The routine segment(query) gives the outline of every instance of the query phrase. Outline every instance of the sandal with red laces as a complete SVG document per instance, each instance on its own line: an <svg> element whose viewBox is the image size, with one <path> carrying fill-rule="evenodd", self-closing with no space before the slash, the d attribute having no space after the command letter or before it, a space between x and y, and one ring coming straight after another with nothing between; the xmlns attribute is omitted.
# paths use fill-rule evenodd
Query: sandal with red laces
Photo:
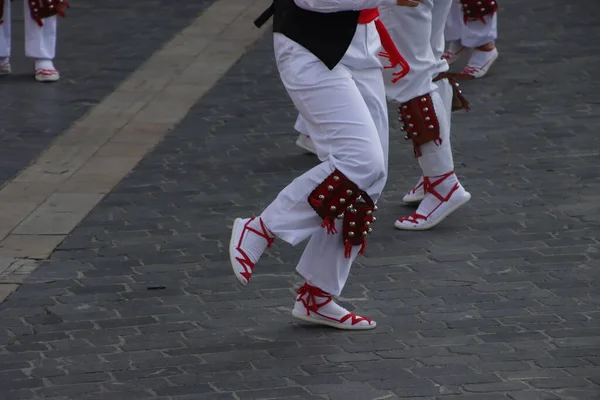
<svg viewBox="0 0 600 400"><path fill-rule="evenodd" d="M2 75L6 75L11 74L12 71L10 61L8 57L4 58L0 58L0 76Z"/></svg>
<svg viewBox="0 0 600 400"><path fill-rule="evenodd" d="M314 144L310 136L300 133L296 141L296 145L301 148L307 152L312 154L317 155L317 152Z"/></svg>
<svg viewBox="0 0 600 400"><path fill-rule="evenodd" d="M425 196L423 177L421 177L418 182L416 186L412 189L403 197L402 201L406 204L417 204L421 202Z"/></svg>
<svg viewBox="0 0 600 400"><path fill-rule="evenodd" d="M491 50L485 51L475 49L468 63L457 76L458 79L464 80L481 78L486 75L491 67L497 59L499 55L498 51L495 47Z"/></svg>
<svg viewBox="0 0 600 400"><path fill-rule="evenodd" d="M234 221L229 249L230 256L230 260L235 276L242 285L247 285L249 282L256 264L266 248L271 246L275 239L275 237L266 227L261 218L238 219Z"/></svg>
<svg viewBox="0 0 600 400"><path fill-rule="evenodd" d="M466 48L458 41L451 41L446 51L443 53L442 58L447 61L449 65L453 64L461 58L465 53Z"/></svg>
<svg viewBox="0 0 600 400"><path fill-rule="evenodd" d="M403 230L425 230L433 228L441 222L448 216L471 199L471 195L461 186L453 171L444 175L436 177L424 177L424 185L425 197L416 212L408 216L400 218L395 222L395 228ZM440 192L445 193L443 196Z"/></svg>
<svg viewBox="0 0 600 400"><path fill-rule="evenodd" d="M58 71L54 68L50 68L46 69L42 68L39 68L35 69L35 79L39 82L56 82L60 79L60 75Z"/></svg>
<svg viewBox="0 0 600 400"><path fill-rule="evenodd" d="M376 323L368 318L359 316L350 312L334 302L331 295L314 286L305 283L297 292L298 296L292 314L296 318L308 322L324 325L339 329L348 330L369 330L376 328Z"/></svg>

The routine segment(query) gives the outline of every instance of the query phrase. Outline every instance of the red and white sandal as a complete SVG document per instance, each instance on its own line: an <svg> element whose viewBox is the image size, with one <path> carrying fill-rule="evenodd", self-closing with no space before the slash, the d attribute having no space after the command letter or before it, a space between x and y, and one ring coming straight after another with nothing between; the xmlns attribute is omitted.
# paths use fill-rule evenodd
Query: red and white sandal
<svg viewBox="0 0 600 400"><path fill-rule="evenodd" d="M424 185L425 196L418 209L412 214L408 216L400 218L395 222L395 228L403 230L425 230L433 228L441 222L453 212L465 204L471 199L471 195L461 186L453 171L444 175L433 177L424 177Z"/></svg>
<svg viewBox="0 0 600 400"><path fill-rule="evenodd" d="M237 219L234 221L229 249L230 260L235 276L242 285L247 285L249 282L256 264L266 248L271 246L275 239L275 237L267 228L261 218Z"/></svg>
<svg viewBox="0 0 600 400"><path fill-rule="evenodd" d="M402 201L406 204L412 205L417 204L421 202L425 196L424 183L422 176L417 183L417 185L412 189L403 197Z"/></svg>
<svg viewBox="0 0 600 400"><path fill-rule="evenodd" d="M307 152L312 154L317 155L317 152L314 144L310 136L300 133L296 141L296 145L301 148Z"/></svg>
<svg viewBox="0 0 600 400"><path fill-rule="evenodd" d="M0 75L6 75L11 74L12 71L10 61L8 57L0 59Z"/></svg>
<svg viewBox="0 0 600 400"><path fill-rule="evenodd" d="M60 78L59 72L54 68L36 68L35 71L35 79L39 82L55 82L59 80Z"/></svg>
<svg viewBox="0 0 600 400"><path fill-rule="evenodd" d="M368 330L376 328L376 323L371 319L351 313L336 303L331 295L316 287L306 283L296 291L298 295L292 314L296 318L307 322L329 326L334 328L346 330Z"/></svg>
<svg viewBox="0 0 600 400"><path fill-rule="evenodd" d="M481 78L486 75L499 56L498 50L494 47L492 50L486 51L475 49L469 61L459 74L457 78L464 79L474 79Z"/></svg>
<svg viewBox="0 0 600 400"><path fill-rule="evenodd" d="M448 43L448 47L442 56L442 59L446 60L450 66L451 65L460 59L465 53L466 48L458 41L452 41Z"/></svg>

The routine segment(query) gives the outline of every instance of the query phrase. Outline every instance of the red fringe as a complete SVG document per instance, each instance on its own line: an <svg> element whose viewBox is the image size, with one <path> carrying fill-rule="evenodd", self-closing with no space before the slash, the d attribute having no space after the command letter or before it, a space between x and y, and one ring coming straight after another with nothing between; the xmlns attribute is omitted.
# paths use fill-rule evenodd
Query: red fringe
<svg viewBox="0 0 600 400"><path fill-rule="evenodd" d="M364 238L360 249L359 254L363 255L366 249L366 246L367 242Z"/></svg>
<svg viewBox="0 0 600 400"><path fill-rule="evenodd" d="M320 226L327 229L327 234L337 234L338 232L335 226L335 219L332 217L325 217L325 218Z"/></svg>
<svg viewBox="0 0 600 400"><path fill-rule="evenodd" d="M348 241L346 241L345 244L345 254L344 252L345 258L350 258L352 249L353 248L352 244ZM362 254L361 255L365 253L367 243L365 238L363 241L361 245L361 247L358 254Z"/></svg>
<svg viewBox="0 0 600 400"><path fill-rule="evenodd" d="M353 245L348 241L346 241L345 244L345 253L344 251L345 258L350 258Z"/></svg>

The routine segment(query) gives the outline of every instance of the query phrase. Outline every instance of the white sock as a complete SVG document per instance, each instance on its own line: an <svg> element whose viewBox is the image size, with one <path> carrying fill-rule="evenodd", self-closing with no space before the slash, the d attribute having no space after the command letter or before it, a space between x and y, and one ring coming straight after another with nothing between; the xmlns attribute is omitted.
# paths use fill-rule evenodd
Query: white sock
<svg viewBox="0 0 600 400"><path fill-rule="evenodd" d="M458 40L454 41L450 41L448 47L448 51L449 51L455 54L463 47L460 41Z"/></svg>
<svg viewBox="0 0 600 400"><path fill-rule="evenodd" d="M410 190L409 193L415 193L419 191L423 191L424 190L423 185L423 176L421 176L418 181L413 188L413 189Z"/></svg>
<svg viewBox="0 0 600 400"><path fill-rule="evenodd" d="M483 68L493 56L493 51L495 48L488 51L479 50L474 48L472 55L469 60L468 65L479 69Z"/></svg>
<svg viewBox="0 0 600 400"><path fill-rule="evenodd" d="M261 226L261 218L257 217L248 224L248 227L255 231L246 231L242 247L253 263L257 263L267 247L270 242L262 236L261 236L266 229L267 236L272 239L275 237L264 224L264 221ZM258 231L260 235L256 233Z"/></svg>
<svg viewBox="0 0 600 400"><path fill-rule="evenodd" d="M54 65L52 60L41 60L41 59L35 61L35 69L44 69L51 70L55 69Z"/></svg>
<svg viewBox="0 0 600 400"><path fill-rule="evenodd" d="M433 194L433 192L437 192L443 199L452 191L455 186L459 182L455 174L452 174L431 189L431 193L426 193L425 197L420 204L418 208L417 213L426 217L430 215L441 203L440 199ZM444 175L436 176L429 177L430 182L433 184L444 177Z"/></svg>

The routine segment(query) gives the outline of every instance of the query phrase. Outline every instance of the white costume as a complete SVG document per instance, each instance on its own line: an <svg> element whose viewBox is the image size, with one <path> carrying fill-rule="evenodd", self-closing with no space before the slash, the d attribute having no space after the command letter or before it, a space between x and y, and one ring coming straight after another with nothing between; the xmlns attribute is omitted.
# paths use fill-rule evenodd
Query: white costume
<svg viewBox="0 0 600 400"><path fill-rule="evenodd" d="M395 225L398 229L415 230L429 229L436 225L452 212L467 202L471 196L462 186L454 173L454 165L450 140L450 132L453 91L451 84L448 79L441 79L434 82L435 77L448 70L448 63L441 58L444 48L444 24L450 8L450 0L426 0L416 8L380 7L381 19L386 25L401 54L405 57L411 67L408 76L394 83L392 73L388 70L383 71L387 96L400 104L399 110L407 138L412 140L424 176L405 198L405 202L421 202L416 212L409 216L397 220Z"/></svg>
<svg viewBox="0 0 600 400"><path fill-rule="evenodd" d="M476 78L484 76L498 57L498 52L494 44L492 49L483 47L496 41L497 37L497 12L493 12L474 19L466 19L460 0L453 0L449 15L446 22L445 35L446 39L449 43L448 50L444 53L444 57L450 65L455 62L467 53L467 49L474 49L472 54L466 66L462 69L462 74ZM490 2L495 4L495 0Z"/></svg>
<svg viewBox="0 0 600 400"><path fill-rule="evenodd" d="M35 60L35 67L34 65L37 81L54 81L58 80L59 76L54 66L52 61L55 57L55 53L57 36L57 15L34 19L30 5L30 0L24 0L25 55ZM11 72L9 60L11 55L11 0L3 0L4 6L0 26L0 74L7 74ZM61 1L57 1L55 6L60 10L62 16L62 7L68 7L67 3Z"/></svg>
<svg viewBox="0 0 600 400"><path fill-rule="evenodd" d="M260 218L238 219L234 223L230 247L231 262L237 279L246 285L260 256L276 237L294 246L308 238L308 244L295 270L308 282L299 290L293 313L296 318L344 329L373 329L375 322L348 312L333 301L332 297L340 294L346 282L353 260L362 248L356 241L351 247L347 241L353 237L362 240L374 219L371 214L376 210L374 204L380 196L387 179L388 147L388 118L381 62L377 55L381 49L381 40L374 22L359 24L350 45L342 59L333 69L329 69L311 52L282 34L274 33L275 58L282 82L308 128L313 132L312 141L322 162L290 183L261 214ZM387 3L395 4L395 0L293 0L299 8L324 13L371 8ZM327 216L316 210L321 206L334 213ZM329 194L334 192L342 195L328 203ZM366 220L350 220L356 215L363 215ZM362 198L356 199L357 191L362 193ZM355 210L347 206L355 201Z"/></svg>

